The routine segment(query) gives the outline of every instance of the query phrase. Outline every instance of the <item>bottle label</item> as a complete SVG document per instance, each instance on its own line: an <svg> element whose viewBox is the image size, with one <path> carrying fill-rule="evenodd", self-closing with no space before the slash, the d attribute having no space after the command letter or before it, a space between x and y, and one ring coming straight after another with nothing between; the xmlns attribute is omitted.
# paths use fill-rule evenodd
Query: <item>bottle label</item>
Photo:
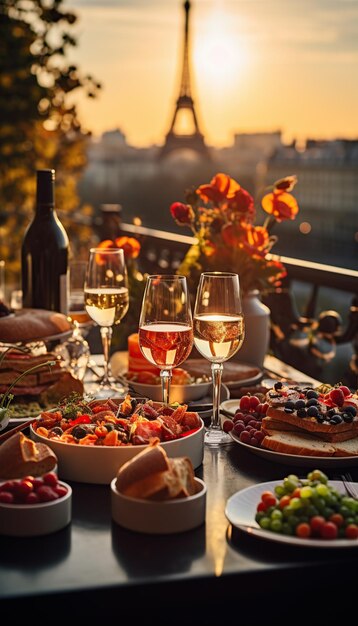
<svg viewBox="0 0 358 626"><path fill-rule="evenodd" d="M59 278L60 294L60 312L66 315L68 314L69 291L69 271L67 271L66 274L62 274Z"/></svg>

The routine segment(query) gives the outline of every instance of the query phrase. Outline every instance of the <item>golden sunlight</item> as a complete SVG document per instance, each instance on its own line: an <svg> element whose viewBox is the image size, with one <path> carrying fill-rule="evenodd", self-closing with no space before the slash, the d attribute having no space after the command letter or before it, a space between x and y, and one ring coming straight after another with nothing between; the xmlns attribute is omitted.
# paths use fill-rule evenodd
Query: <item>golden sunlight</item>
<svg viewBox="0 0 358 626"><path fill-rule="evenodd" d="M193 58L195 71L198 81L202 79L207 82L217 85L218 89L228 92L234 88L238 75L246 70L248 62L248 51L246 45L240 37L240 33L235 29L229 14L216 10L200 23L193 51Z"/></svg>

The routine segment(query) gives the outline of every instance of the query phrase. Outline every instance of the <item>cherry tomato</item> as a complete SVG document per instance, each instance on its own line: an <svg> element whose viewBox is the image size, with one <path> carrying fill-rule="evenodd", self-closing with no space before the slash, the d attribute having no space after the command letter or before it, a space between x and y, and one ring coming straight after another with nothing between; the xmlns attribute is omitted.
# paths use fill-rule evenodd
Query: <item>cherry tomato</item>
<svg viewBox="0 0 358 626"><path fill-rule="evenodd" d="M334 513L329 517L329 521L330 521L337 525L335 526L341 527L344 521L344 520L343 516L339 513Z"/></svg>
<svg viewBox="0 0 358 626"><path fill-rule="evenodd" d="M265 507L274 506L277 504L277 499L275 495L270 491L264 491L261 495L261 501L267 506Z"/></svg>
<svg viewBox="0 0 358 626"><path fill-rule="evenodd" d="M329 521L325 521L321 529L321 537L327 539L333 539L337 538L338 532L338 527L333 522Z"/></svg>
<svg viewBox="0 0 358 626"><path fill-rule="evenodd" d="M282 509L287 506L290 502L290 498L291 499L289 495L285 495L281 497L279 501L279 505L280 509Z"/></svg>
<svg viewBox="0 0 358 626"><path fill-rule="evenodd" d="M352 523L353 524L348 524L346 528L345 529L345 536L350 539L357 539L358 537L358 527L357 525Z"/></svg>
<svg viewBox="0 0 358 626"><path fill-rule="evenodd" d="M297 536L301 538L306 538L311 536L311 528L309 524L305 522L300 522L296 527L295 532L296 536Z"/></svg>
<svg viewBox="0 0 358 626"><path fill-rule="evenodd" d="M313 533L316 534L321 534L321 530L323 525L326 521L324 517L319 515L314 515L310 520L310 525Z"/></svg>

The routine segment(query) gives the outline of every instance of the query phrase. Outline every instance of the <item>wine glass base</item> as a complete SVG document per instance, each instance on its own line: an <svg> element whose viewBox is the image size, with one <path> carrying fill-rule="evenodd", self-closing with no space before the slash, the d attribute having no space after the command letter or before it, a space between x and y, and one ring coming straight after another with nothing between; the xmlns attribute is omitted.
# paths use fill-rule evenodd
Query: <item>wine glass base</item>
<svg viewBox="0 0 358 626"><path fill-rule="evenodd" d="M233 442L233 440L229 434L221 430L222 429L211 428L210 427L206 429L204 436L204 444L208 446L216 447L229 444Z"/></svg>

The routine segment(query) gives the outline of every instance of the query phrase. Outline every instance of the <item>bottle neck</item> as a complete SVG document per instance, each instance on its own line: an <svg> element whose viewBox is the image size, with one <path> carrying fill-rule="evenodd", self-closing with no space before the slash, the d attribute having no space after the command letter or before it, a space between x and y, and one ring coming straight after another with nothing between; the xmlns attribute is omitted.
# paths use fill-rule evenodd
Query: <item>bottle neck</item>
<svg viewBox="0 0 358 626"><path fill-rule="evenodd" d="M54 214L55 212L55 208L53 203L37 203L35 207L35 216L41 217L44 216L49 216Z"/></svg>

